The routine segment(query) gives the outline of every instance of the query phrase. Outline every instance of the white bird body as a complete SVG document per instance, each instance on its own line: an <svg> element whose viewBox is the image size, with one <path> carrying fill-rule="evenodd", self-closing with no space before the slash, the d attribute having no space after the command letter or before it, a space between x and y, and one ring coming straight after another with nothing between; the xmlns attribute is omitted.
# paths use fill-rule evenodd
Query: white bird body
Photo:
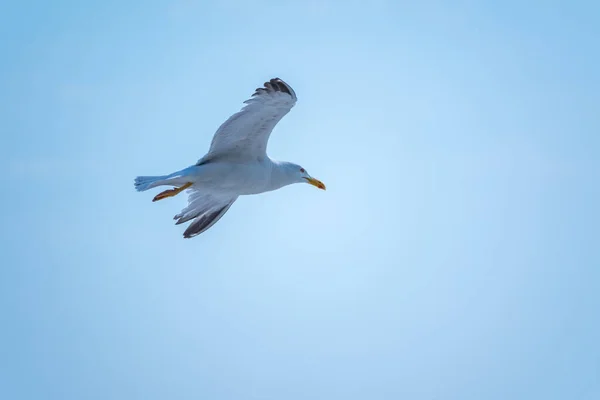
<svg viewBox="0 0 600 400"><path fill-rule="evenodd" d="M173 196L186 189L190 192L188 206L175 216L178 224L193 220L183 236L189 238L204 232L220 219L239 196L257 194L275 190L290 184L304 182L309 183L321 189L325 189L323 183L313 178L299 165L287 162L274 161L267 156L266 149L271 132L275 126L290 110L296 103L296 95L289 85L276 77L265 83L263 88L258 88L240 112L233 115L219 127L214 136L208 153L194 165L168 175L160 176L140 176L135 179L135 186L138 191L143 191L159 186L173 186L177 188L162 192L154 198L154 201Z"/></svg>
<svg viewBox="0 0 600 400"><path fill-rule="evenodd" d="M277 164L268 158L263 160L246 163L238 162L218 161L200 165L194 165L169 175L154 178L161 178L150 183L146 189L164 185L181 186L189 182L201 187L206 191L216 191L233 195L253 195L275 190L280 188L278 180L272 181L272 175L279 173Z"/></svg>
<svg viewBox="0 0 600 400"><path fill-rule="evenodd" d="M269 158L262 160L243 164L234 162L216 162L194 167L198 169L198 182L201 182L203 187L209 190L213 190L225 192L235 195L250 195L262 193L268 191L271 181L271 176L273 168L273 164Z"/></svg>

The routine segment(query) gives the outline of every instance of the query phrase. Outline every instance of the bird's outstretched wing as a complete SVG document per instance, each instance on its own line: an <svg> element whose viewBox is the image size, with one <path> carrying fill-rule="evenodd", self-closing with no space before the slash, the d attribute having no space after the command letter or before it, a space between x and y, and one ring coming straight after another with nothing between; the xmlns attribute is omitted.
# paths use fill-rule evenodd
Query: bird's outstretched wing
<svg viewBox="0 0 600 400"><path fill-rule="evenodd" d="M183 234L184 238L191 238L202 233L211 227L228 211L232 204L236 201L237 197L232 197L209 193L205 191L201 191L194 189L190 189L190 193L188 199L188 206L174 217L177 225L193 220Z"/></svg>
<svg viewBox="0 0 600 400"><path fill-rule="evenodd" d="M298 98L292 88L282 80L278 78L274 78L264 83L264 87L257 88L251 98L243 103L247 104L237 113L233 115L219 127L213 138L209 151L198 163L221 156L234 157L242 159L261 159L266 157L266 148L271 132L275 126L291 109L295 104Z"/></svg>

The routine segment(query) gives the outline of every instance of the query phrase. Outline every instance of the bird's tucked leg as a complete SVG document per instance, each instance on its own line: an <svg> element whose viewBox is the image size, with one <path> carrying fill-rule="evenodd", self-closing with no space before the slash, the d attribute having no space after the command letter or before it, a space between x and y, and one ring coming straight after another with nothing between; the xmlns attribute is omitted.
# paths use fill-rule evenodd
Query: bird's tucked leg
<svg viewBox="0 0 600 400"><path fill-rule="evenodd" d="M193 185L192 184L191 182L187 182L189 183L186 183L180 187L163 191L154 197L153 202L164 199L164 198L176 196L178 194Z"/></svg>

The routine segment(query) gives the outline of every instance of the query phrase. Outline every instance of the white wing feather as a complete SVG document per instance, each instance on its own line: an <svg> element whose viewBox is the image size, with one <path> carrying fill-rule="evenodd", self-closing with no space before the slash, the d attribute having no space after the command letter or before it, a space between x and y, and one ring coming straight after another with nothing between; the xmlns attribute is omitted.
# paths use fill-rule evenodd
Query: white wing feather
<svg viewBox="0 0 600 400"><path fill-rule="evenodd" d="M234 197L216 194L217 193L209 193L195 189L189 189L188 206L182 210L179 214L175 215L174 219L177 220L176 224L179 224L194 220L189 226L184 233L184 238L191 238L207 230L219 220L228 210L238 197Z"/></svg>
<svg viewBox="0 0 600 400"><path fill-rule="evenodd" d="M266 148L271 133L276 124L290 111L297 101L296 95L292 88L279 78L274 78L264 84L264 88L258 88L249 100L244 101L246 105L237 113L233 115L219 127L213 138L209 151L198 163L224 155L231 157L258 159L266 158Z"/></svg>

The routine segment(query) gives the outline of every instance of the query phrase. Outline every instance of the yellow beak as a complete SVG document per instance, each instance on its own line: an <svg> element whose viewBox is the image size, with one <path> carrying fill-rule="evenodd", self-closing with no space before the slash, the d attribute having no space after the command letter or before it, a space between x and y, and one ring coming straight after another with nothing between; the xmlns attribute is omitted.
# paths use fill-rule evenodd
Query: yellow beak
<svg viewBox="0 0 600 400"><path fill-rule="evenodd" d="M325 190L326 190L326 186L320 181L314 178L310 177L311 178L305 178L309 184L310 184L320 189Z"/></svg>

